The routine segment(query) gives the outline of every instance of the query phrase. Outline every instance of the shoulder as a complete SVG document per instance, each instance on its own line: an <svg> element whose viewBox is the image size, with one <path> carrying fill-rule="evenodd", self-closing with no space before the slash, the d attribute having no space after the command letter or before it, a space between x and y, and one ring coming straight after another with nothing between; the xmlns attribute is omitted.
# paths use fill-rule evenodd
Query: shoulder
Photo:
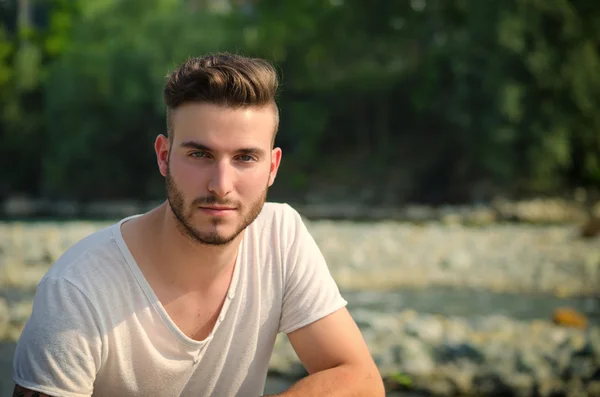
<svg viewBox="0 0 600 397"><path fill-rule="evenodd" d="M108 262L112 262L122 256L117 239L120 225L122 220L95 231L68 247L56 261L51 266L48 271L42 279L42 281L49 278L77 278L83 273L88 273L91 267L103 266Z"/></svg>
<svg viewBox="0 0 600 397"><path fill-rule="evenodd" d="M253 224L252 232L259 234L263 238L268 236L270 239L274 239L283 243L292 243L298 236L306 232L306 228L305 221L299 212L288 203L266 202L261 212Z"/></svg>
<svg viewBox="0 0 600 397"><path fill-rule="evenodd" d="M256 219L255 223L261 227L272 227L283 228L296 227L304 224L304 219L298 211L288 203L266 202L263 207L259 215Z"/></svg>
<svg viewBox="0 0 600 397"><path fill-rule="evenodd" d="M44 283L47 288L51 286L68 285L77 289L85 296L92 300L99 295L118 292L123 283L130 279L129 268L119 235L121 221L109 225L90 234L67 248L63 253L50 267L38 284L39 289Z"/></svg>
<svg viewBox="0 0 600 397"><path fill-rule="evenodd" d="M35 344L31 341L43 341L47 344L54 340L58 344L60 339L64 349L81 335L89 342L100 333L102 319L99 314L98 291L106 291L111 284L111 272L113 283L118 283L122 277L109 268L116 268L114 258L118 258L118 248L115 241L114 235L118 222L95 231L70 246L52 265L38 283L33 300L32 312L22 333L20 347L23 351L25 345L30 345L31 349L43 347Z"/></svg>
<svg viewBox="0 0 600 397"><path fill-rule="evenodd" d="M106 284L98 274L102 274L101 268L109 266L112 262L110 257L116 257L115 253L118 249L113 236L115 223L94 232L76 242L66 249L58 259L53 263L37 285L34 301L34 308L39 309L32 313L32 317L46 318L50 312L56 311L61 318L72 315L77 315L82 306L90 304L90 294L96 286ZM62 302L63 306L62 310L57 309L57 302Z"/></svg>
<svg viewBox="0 0 600 397"><path fill-rule="evenodd" d="M267 221L275 219L300 219L301 216L297 210L287 203L271 202L266 202L263 207L260 214L257 218L258 221Z"/></svg>

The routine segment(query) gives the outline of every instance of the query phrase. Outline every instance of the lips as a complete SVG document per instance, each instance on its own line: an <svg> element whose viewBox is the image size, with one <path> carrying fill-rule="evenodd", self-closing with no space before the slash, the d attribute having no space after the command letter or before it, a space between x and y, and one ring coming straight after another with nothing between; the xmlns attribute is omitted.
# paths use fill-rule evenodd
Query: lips
<svg viewBox="0 0 600 397"><path fill-rule="evenodd" d="M200 206L201 209L219 211L228 211L235 210L235 208L231 207L213 206Z"/></svg>
<svg viewBox="0 0 600 397"><path fill-rule="evenodd" d="M212 217L214 216L219 217L223 217L228 216L232 214L236 211L236 207L218 206L200 206L199 209L201 211L205 214Z"/></svg>

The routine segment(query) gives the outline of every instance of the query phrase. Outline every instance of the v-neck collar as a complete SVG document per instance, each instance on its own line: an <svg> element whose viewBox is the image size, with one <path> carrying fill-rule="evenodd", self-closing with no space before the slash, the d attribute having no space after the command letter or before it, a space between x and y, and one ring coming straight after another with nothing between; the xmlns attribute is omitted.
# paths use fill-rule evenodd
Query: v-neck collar
<svg viewBox="0 0 600 397"><path fill-rule="evenodd" d="M132 215L121 220L113 225L113 235L117 244L127 263L137 280L144 293L156 311L162 318L165 324L178 339L183 343L191 347L202 347L213 338L229 308L230 304L234 297L238 282L240 270L243 247L245 243L245 239L243 236L240 243L234 267L233 275L228 289L226 298L222 307L217 321L209 335L201 341L194 340L186 335L175 323L171 318L162 304L138 265L127 245L123 237L121 230L122 223L135 218L141 215Z"/></svg>

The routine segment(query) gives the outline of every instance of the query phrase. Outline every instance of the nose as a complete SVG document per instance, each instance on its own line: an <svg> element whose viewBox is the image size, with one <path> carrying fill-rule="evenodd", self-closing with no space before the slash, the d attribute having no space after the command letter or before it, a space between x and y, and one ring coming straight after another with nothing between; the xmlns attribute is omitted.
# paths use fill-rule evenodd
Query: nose
<svg viewBox="0 0 600 397"><path fill-rule="evenodd" d="M208 190L220 197L224 197L231 192L233 184L232 181L232 170L230 165L222 161L223 162L215 162L211 172L210 180L209 181Z"/></svg>

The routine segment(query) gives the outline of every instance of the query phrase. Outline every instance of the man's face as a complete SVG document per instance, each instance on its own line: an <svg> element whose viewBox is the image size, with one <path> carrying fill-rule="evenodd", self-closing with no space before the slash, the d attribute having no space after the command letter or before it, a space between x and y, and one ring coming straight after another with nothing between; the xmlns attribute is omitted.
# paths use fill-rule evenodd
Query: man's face
<svg viewBox="0 0 600 397"><path fill-rule="evenodd" d="M235 109L208 104L193 103L182 106L173 112L171 117L174 134L170 141L162 135L158 137L155 146L161 172L166 178L168 201L181 231L196 242L213 245L222 245L231 242L258 216L266 200L268 188L273 184L281 157L280 148L271 149L276 124L275 109L271 107Z"/></svg>

